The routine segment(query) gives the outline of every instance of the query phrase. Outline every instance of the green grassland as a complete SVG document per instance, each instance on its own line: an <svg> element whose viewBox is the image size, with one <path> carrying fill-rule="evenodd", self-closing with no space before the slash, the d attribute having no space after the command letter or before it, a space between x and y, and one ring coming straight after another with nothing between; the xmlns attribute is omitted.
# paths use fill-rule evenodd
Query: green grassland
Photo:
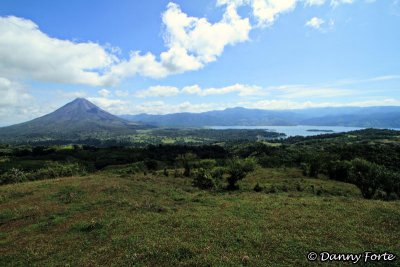
<svg viewBox="0 0 400 267"><path fill-rule="evenodd" d="M159 172L120 175L110 169L87 175L0 186L0 266L230 266L317 266L322 263L309 263L306 258L307 251L323 251L357 253L365 251L383 252L388 251L400 255L400 201L364 200L356 186L323 178L315 179L303 177L299 168L258 168L240 182L240 190L233 191L219 190L204 191L192 186L192 178L167 176ZM260 193L252 189L258 182L262 189ZM398 261L386 266L395 266Z"/></svg>

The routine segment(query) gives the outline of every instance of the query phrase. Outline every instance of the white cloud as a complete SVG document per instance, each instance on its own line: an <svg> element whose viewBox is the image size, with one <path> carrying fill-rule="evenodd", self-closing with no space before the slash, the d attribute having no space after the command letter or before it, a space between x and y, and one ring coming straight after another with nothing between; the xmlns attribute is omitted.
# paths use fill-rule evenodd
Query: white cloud
<svg viewBox="0 0 400 267"><path fill-rule="evenodd" d="M32 96L26 92L20 84L11 81L5 78L0 77L0 107L6 107L13 106L21 104L26 104L26 101L32 98Z"/></svg>
<svg viewBox="0 0 400 267"><path fill-rule="evenodd" d="M29 118L32 116L36 115L35 109L37 107L32 103L34 99L22 85L18 83L14 82L0 76L0 126L1 126L21 121L28 117Z"/></svg>
<svg viewBox="0 0 400 267"><path fill-rule="evenodd" d="M94 86L106 83L105 77L99 74L98 70L105 70L111 65L116 62L116 57L109 53L101 46L93 42L77 43L50 37L39 30L38 26L32 21L21 18L11 16L9 17L0 17L0 75L12 79L31 79L48 82L85 84Z"/></svg>
<svg viewBox="0 0 400 267"><path fill-rule="evenodd" d="M305 5L312 6L317 6L325 4L325 0L305 0Z"/></svg>
<svg viewBox="0 0 400 267"><path fill-rule="evenodd" d="M355 0L331 0L331 5L335 7L341 4L350 4L354 3Z"/></svg>
<svg viewBox="0 0 400 267"><path fill-rule="evenodd" d="M258 26L265 26L273 24L279 14L283 13L288 12L294 9L298 0L217 0L217 5L225 5L230 6L236 8L240 6L247 5L251 7L253 16L256 18Z"/></svg>
<svg viewBox="0 0 400 267"><path fill-rule="evenodd" d="M169 86L153 86L145 90L140 91L135 94L135 96L140 98L153 97L166 97L175 96L179 94L179 90L177 87Z"/></svg>
<svg viewBox="0 0 400 267"><path fill-rule="evenodd" d="M98 91L98 94L102 97L106 98L110 96L111 94L112 93L108 90L106 89L102 89Z"/></svg>
<svg viewBox="0 0 400 267"><path fill-rule="evenodd" d="M116 84L126 77L138 75L154 78L161 78L171 75L200 69L219 58L227 46L249 41L249 32L257 26L272 25L280 14L293 10L299 2L309 5L321 5L324 0L217 0L217 5L224 7L223 17L214 24L203 17L192 17L181 10L180 6L174 3L169 3L162 17L164 32L164 42L166 49L158 55L149 52L131 51L128 59L121 58L121 50L108 44L102 45L92 42L75 42L52 37L42 32L37 24L29 20L12 16L8 17L0 17L0 76L12 80L32 80L44 82L79 84L94 86L110 86ZM257 23L252 25L250 16L242 18L236 10L243 5L251 6L252 16ZM331 5L336 6L343 3L352 3L356 0L331 0ZM319 28L321 21L315 21L311 24Z"/></svg>
<svg viewBox="0 0 400 267"><path fill-rule="evenodd" d="M321 26L326 22L322 19L317 17L314 17L312 18L308 21L307 21L305 25L312 28L317 29L321 29Z"/></svg>
<svg viewBox="0 0 400 267"><path fill-rule="evenodd" d="M120 90L116 90L115 93L116 96L119 97L127 97L129 96L129 92L128 91Z"/></svg>
<svg viewBox="0 0 400 267"><path fill-rule="evenodd" d="M108 112L109 112L113 114L122 114L126 111L130 109L131 105L130 101L126 101L118 99L113 99L102 97L89 97L88 100L92 102Z"/></svg>
<svg viewBox="0 0 400 267"><path fill-rule="evenodd" d="M324 4L330 1L324 0L305 0L305 5L312 6L319 6ZM355 0L331 0L330 3L331 6L335 7L341 4L351 4L355 2ZM376 1L374 0L365 0L365 2L370 3Z"/></svg>
<svg viewBox="0 0 400 267"><path fill-rule="evenodd" d="M154 86L149 88L145 90L140 91L135 94L136 97L144 98L149 97L166 97L175 96L179 94L195 94L200 96L219 95L227 94L232 93L236 93L240 96L244 96L257 95L262 94L262 87L251 85L235 84L230 86L215 88L207 88L203 89L198 85L187 86L181 89L171 86Z"/></svg>
<svg viewBox="0 0 400 267"><path fill-rule="evenodd" d="M233 45L237 43L247 41L251 26L247 18L243 19L239 16L234 8L227 8L221 20L215 23L211 23L205 18L191 17L184 13L177 4L169 3L162 17L165 30L164 38L167 50L161 53L159 57L149 52L143 54L139 51L132 51L128 60L118 59L119 49L108 45L103 46L90 42L74 42L51 37L42 32L34 22L26 19L15 17L0 17L0 75L12 79L30 79L47 82L81 84L96 86L114 85L125 77L139 75L154 78L161 78L174 74L200 69L206 64L214 61L220 56L227 45Z"/></svg>
<svg viewBox="0 0 400 267"><path fill-rule="evenodd" d="M400 105L400 100L388 98L377 100L356 101L348 102L319 102L307 101L301 102L295 101L274 99L270 100L264 100L253 102L246 102L240 103L240 107L241 106L248 108L262 109L271 110L282 110L314 108L331 107L357 107L380 106L385 106Z"/></svg>
<svg viewBox="0 0 400 267"><path fill-rule="evenodd" d="M206 103L194 104L188 101L183 102L175 104L171 104L160 101L152 101L150 102L145 102L140 104L135 107L135 109L130 111L130 114L146 113L151 114L165 114L185 112L203 112L211 110L222 110L228 107L233 107L233 104L223 103Z"/></svg>
<svg viewBox="0 0 400 267"><path fill-rule="evenodd" d="M262 87L251 85L235 84L235 85L218 88L207 88L203 90L199 93L199 95L204 96L211 95L226 94L230 93L237 92L239 96L246 96L260 94L262 90Z"/></svg>
<svg viewBox="0 0 400 267"><path fill-rule="evenodd" d="M177 4L169 3L162 17L163 22L165 29L164 39L168 50L161 53L159 59L151 53L147 53L143 55L138 51L132 52L129 60L124 61L112 67L111 72L112 79L119 79L127 76L140 75L155 78L162 78L174 74L201 69L206 64L215 61L220 56L227 45L233 45L237 43L247 41L251 26L248 18L242 19L233 7L228 7L220 21L215 23L211 23L205 18L191 17L184 13Z"/></svg>
<svg viewBox="0 0 400 267"><path fill-rule="evenodd" d="M187 86L182 89L182 93L191 94L196 94L200 95L202 92L202 90L200 86L198 85L193 85L191 86Z"/></svg>
<svg viewBox="0 0 400 267"><path fill-rule="evenodd" d="M348 96L354 94L354 91L346 89L340 88L331 87L323 86L298 85L297 85L281 85L283 86L268 87L267 90L275 93L278 97L283 98L328 98L335 97Z"/></svg>

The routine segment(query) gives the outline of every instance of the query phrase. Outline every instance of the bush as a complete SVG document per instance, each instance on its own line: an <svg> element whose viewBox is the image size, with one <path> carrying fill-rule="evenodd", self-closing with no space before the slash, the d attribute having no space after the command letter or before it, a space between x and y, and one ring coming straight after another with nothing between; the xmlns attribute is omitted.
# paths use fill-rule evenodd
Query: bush
<svg viewBox="0 0 400 267"><path fill-rule="evenodd" d="M164 168L163 175L164 173L164 176L168 177L169 176L169 172L168 172L167 168Z"/></svg>
<svg viewBox="0 0 400 267"><path fill-rule="evenodd" d="M221 181L223 178L223 176L226 170L224 168L220 167L216 167L212 169L211 172L212 177L217 181Z"/></svg>
<svg viewBox="0 0 400 267"><path fill-rule="evenodd" d="M147 158L144 163L147 169L147 170L152 171L157 170L158 168L158 162L156 160L148 159Z"/></svg>
<svg viewBox="0 0 400 267"><path fill-rule="evenodd" d="M212 169L217 164L216 160L212 159L203 159L205 160L200 160L197 165L198 165L199 168L208 169Z"/></svg>
<svg viewBox="0 0 400 267"><path fill-rule="evenodd" d="M193 185L201 189L211 189L215 188L217 184L216 182L209 172L208 172L202 168L200 168L195 174L194 176Z"/></svg>
<svg viewBox="0 0 400 267"><path fill-rule="evenodd" d="M58 162L51 162L44 168L40 169L37 171L33 173L31 173L28 177L29 180L36 180L52 178L66 177L69 176L85 174L86 173L84 169L79 164L75 163L67 163L63 164Z"/></svg>
<svg viewBox="0 0 400 267"><path fill-rule="evenodd" d="M260 185L258 182L257 183L254 187L253 189L255 192L259 192L263 191L263 187L261 186Z"/></svg>
<svg viewBox="0 0 400 267"><path fill-rule="evenodd" d="M235 158L236 159L233 159L228 162L227 171L228 175L229 175L227 179L228 185L228 189L233 190L238 188L237 182L245 178L248 173L254 169L254 167L252 167L251 163Z"/></svg>
<svg viewBox="0 0 400 267"><path fill-rule="evenodd" d="M0 176L0 184L6 184L23 182L23 181L27 180L27 176L26 176L25 172L15 168L12 168L12 169L5 173Z"/></svg>
<svg viewBox="0 0 400 267"><path fill-rule="evenodd" d="M347 161L342 161L336 160L338 161L333 161L329 163L328 170L328 175L330 179L344 182L348 182L349 180L350 170L351 166L351 162Z"/></svg>
<svg viewBox="0 0 400 267"><path fill-rule="evenodd" d="M365 199L371 199L375 194L378 188L381 186L385 171L383 167L365 160L357 158L351 161L351 165L349 178L350 182L356 185L360 189L362 194Z"/></svg>

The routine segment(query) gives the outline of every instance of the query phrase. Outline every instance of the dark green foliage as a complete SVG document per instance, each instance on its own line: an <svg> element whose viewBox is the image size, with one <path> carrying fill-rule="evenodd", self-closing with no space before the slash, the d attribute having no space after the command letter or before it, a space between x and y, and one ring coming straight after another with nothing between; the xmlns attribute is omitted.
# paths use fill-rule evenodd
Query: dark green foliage
<svg viewBox="0 0 400 267"><path fill-rule="evenodd" d="M338 160L330 162L330 163L328 167L328 172L329 178L335 180L344 182L348 182L349 180L350 170L351 166L351 162L347 161L341 161Z"/></svg>
<svg viewBox="0 0 400 267"><path fill-rule="evenodd" d="M261 186L260 185L258 182L257 183L254 187L253 189L255 192L259 192L263 191L263 187Z"/></svg>
<svg viewBox="0 0 400 267"><path fill-rule="evenodd" d="M221 181L223 178L224 173L226 172L225 168L221 167L216 167L211 170L211 174L214 179L218 181Z"/></svg>
<svg viewBox="0 0 400 267"><path fill-rule="evenodd" d="M387 196L388 201L389 200L397 200L400 195L400 173L385 169L384 174L381 180L381 189L385 191Z"/></svg>
<svg viewBox="0 0 400 267"><path fill-rule="evenodd" d="M22 182L27 180L27 176L26 176L25 172L15 168L13 168L7 172L2 174L0 177L0 184L6 184L17 183Z"/></svg>
<svg viewBox="0 0 400 267"><path fill-rule="evenodd" d="M238 189L238 187L237 182L245 178L247 174L253 170L254 170L253 160L243 160L236 158L229 160L227 167L227 174L229 175L227 179L228 185L228 189L231 190Z"/></svg>
<svg viewBox="0 0 400 267"><path fill-rule="evenodd" d="M158 169L158 165L159 165L157 161L152 159L149 159L145 161L145 165L146 167L149 171L153 171Z"/></svg>
<svg viewBox="0 0 400 267"><path fill-rule="evenodd" d="M193 183L194 186L199 188L202 189L212 189L216 187L217 186L217 182L212 176L209 172L202 168L200 168L195 174L194 176Z"/></svg>
<svg viewBox="0 0 400 267"><path fill-rule="evenodd" d="M349 176L349 181L357 186L361 191L363 197L367 199L371 199L375 194L377 190L380 186L382 182L384 174L384 169L380 166L362 159L354 159L351 163L350 175Z"/></svg>
<svg viewBox="0 0 400 267"><path fill-rule="evenodd" d="M168 172L167 168L164 168L163 175L167 177L169 176L169 172Z"/></svg>

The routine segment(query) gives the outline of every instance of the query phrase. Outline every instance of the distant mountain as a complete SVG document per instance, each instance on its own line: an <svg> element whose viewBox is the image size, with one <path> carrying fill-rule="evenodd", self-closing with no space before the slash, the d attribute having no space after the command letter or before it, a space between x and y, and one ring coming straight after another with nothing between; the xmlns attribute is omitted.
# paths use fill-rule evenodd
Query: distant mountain
<svg viewBox="0 0 400 267"><path fill-rule="evenodd" d="M274 125L294 125L296 121L302 119L297 114L290 111L278 111L253 109L237 108L232 108L219 111L212 111L201 113L181 113L162 115L151 115L147 114L131 115L125 115L120 117L128 120L137 121L157 126L180 127L190 127L213 126L231 126Z"/></svg>
<svg viewBox="0 0 400 267"><path fill-rule="evenodd" d="M129 115L120 116L125 119L150 124L155 126L174 127L190 127L213 126L277 126L300 125L329 126L342 126L365 127L388 128L400 128L400 107L392 106L394 107L337 107L317 108L290 110L269 110L238 108L231 108L220 111L212 111L200 113L181 113L162 115L151 115L147 114Z"/></svg>
<svg viewBox="0 0 400 267"><path fill-rule="evenodd" d="M125 120L119 117L113 115L103 110L87 100L82 98L78 98L51 113L33 120L23 123L0 128L0 139L15 138L21 137L50 136L63 137L75 135L88 135L101 132L107 132L111 133L120 132L128 132L139 128L141 124Z"/></svg>

